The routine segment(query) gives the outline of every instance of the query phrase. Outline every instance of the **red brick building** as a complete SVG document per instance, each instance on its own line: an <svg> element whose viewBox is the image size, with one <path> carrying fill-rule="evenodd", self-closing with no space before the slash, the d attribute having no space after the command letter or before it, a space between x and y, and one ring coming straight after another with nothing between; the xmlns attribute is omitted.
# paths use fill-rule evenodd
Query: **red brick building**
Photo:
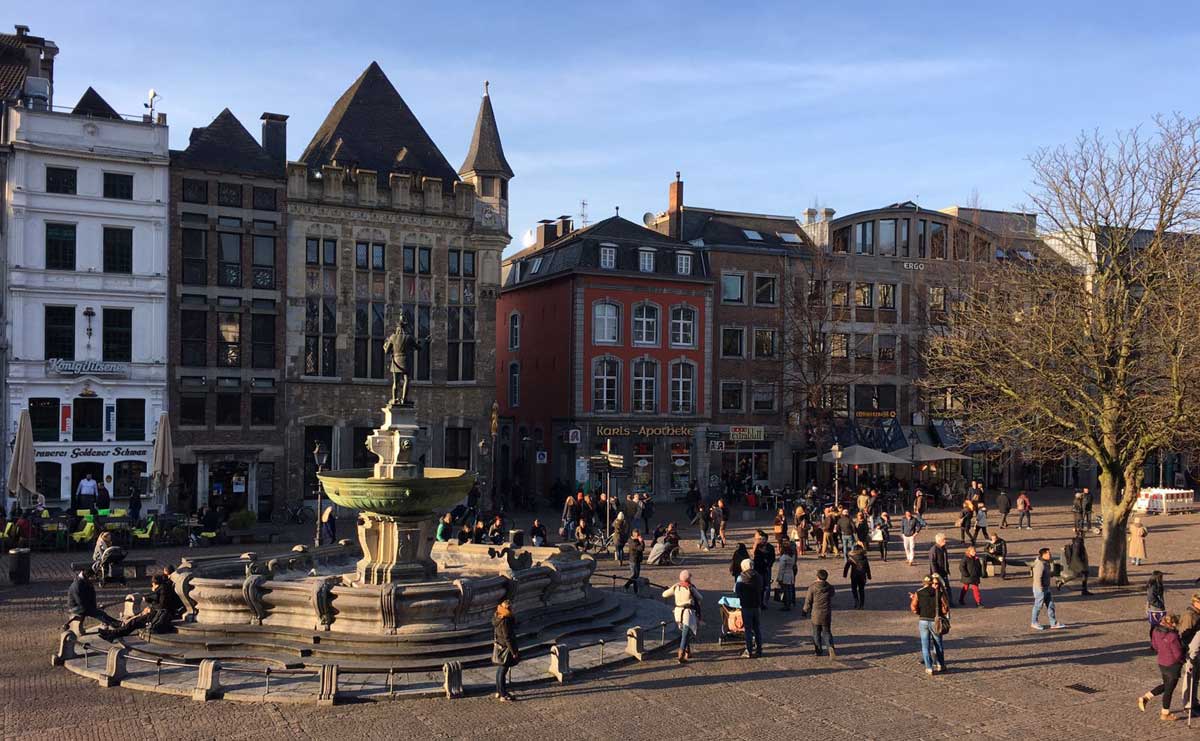
<svg viewBox="0 0 1200 741"><path fill-rule="evenodd" d="M556 477L568 484L583 477L579 461L612 441L612 451L624 454L633 472L630 484L620 489L678 494L706 479L705 426L712 410L712 333L713 287L704 253L690 245L615 216L577 231L566 217L539 225L537 244L504 261L497 317L497 384L502 420L497 450L501 482L514 479L543 492Z"/></svg>

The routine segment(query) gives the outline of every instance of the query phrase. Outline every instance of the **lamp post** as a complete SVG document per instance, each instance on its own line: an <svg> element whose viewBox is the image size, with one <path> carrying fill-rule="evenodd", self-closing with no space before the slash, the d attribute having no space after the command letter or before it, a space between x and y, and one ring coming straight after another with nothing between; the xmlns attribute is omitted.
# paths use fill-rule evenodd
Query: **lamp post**
<svg viewBox="0 0 1200 741"><path fill-rule="evenodd" d="M317 502L316 515L316 525L314 541L315 547L320 547L320 543L322 520L322 496L323 488L318 476L316 483L316 498ZM318 441L313 450L313 456L318 474L322 472L328 460L328 450Z"/></svg>
<svg viewBox="0 0 1200 741"><path fill-rule="evenodd" d="M490 460L492 501L493 506L495 506L496 495L498 491L497 470L497 451L498 420L499 408L498 401L494 401L491 409L490 424L491 452L492 456Z"/></svg>
<svg viewBox="0 0 1200 741"><path fill-rule="evenodd" d="M840 460L842 456L842 450L839 444L835 441L831 449L834 460L834 482L835 506L840 506L839 479Z"/></svg>
<svg viewBox="0 0 1200 741"><path fill-rule="evenodd" d="M919 443L919 438L914 428L909 439L910 445L910 474L914 488L915 486L916 477L915 460L915 451L916 447Z"/></svg>

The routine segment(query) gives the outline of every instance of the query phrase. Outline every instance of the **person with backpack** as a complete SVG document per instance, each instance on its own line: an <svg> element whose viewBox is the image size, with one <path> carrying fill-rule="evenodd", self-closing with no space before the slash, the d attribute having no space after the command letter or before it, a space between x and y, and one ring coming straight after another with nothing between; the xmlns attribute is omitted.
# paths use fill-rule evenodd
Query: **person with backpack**
<svg viewBox="0 0 1200 741"><path fill-rule="evenodd" d="M944 641L942 636L949 631L949 602L945 587L938 573L923 578L922 588L910 593L910 611L917 615L922 657L926 673L931 676L936 672L945 671Z"/></svg>
<svg viewBox="0 0 1200 741"><path fill-rule="evenodd" d="M691 658L692 637L698 633L702 603L702 593L692 584L690 571L684 570L679 573L678 583L663 590L662 597L673 599L674 605L674 617L680 632L680 644L677 656L678 663L684 663Z"/></svg>

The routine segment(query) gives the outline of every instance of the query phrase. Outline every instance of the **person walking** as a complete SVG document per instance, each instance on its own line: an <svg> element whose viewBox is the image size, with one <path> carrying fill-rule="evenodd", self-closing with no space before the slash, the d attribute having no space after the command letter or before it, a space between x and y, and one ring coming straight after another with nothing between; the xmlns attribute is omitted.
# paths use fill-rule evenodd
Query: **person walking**
<svg viewBox="0 0 1200 741"><path fill-rule="evenodd" d="M336 532L336 514L334 505L327 505L321 514L320 539L321 544L331 545L337 543Z"/></svg>
<svg viewBox="0 0 1200 741"><path fill-rule="evenodd" d="M1077 531L1083 531L1086 526L1084 504L1082 491L1076 491L1073 496L1072 504L1073 524L1073 529Z"/></svg>
<svg viewBox="0 0 1200 741"><path fill-rule="evenodd" d="M1093 516L1094 497L1089 487L1084 487L1082 491L1083 519L1083 529L1085 533L1092 528Z"/></svg>
<svg viewBox="0 0 1200 741"><path fill-rule="evenodd" d="M762 636L760 602L763 591L760 574L755 570L754 562L749 558L742 560L740 573L735 586L736 595L739 600L742 617L745 643L746 648L742 655L743 658L756 658L762 656Z"/></svg>
<svg viewBox="0 0 1200 741"><path fill-rule="evenodd" d="M833 607L834 588L828 582L828 572L824 569L818 569L816 573L817 578L808 588L802 610L803 614L810 619L812 627L812 637L815 655L823 655L826 650L831 658L837 658L831 631L831 618Z"/></svg>
<svg viewBox="0 0 1200 741"><path fill-rule="evenodd" d="M662 594L663 598L673 599L674 605L673 614L680 633L680 642L677 658L679 664L691 659L691 646L693 637L698 634L702 602L702 593L692 585L690 571L682 570L678 576L678 582L664 590Z"/></svg>
<svg viewBox="0 0 1200 741"><path fill-rule="evenodd" d="M806 545L811 532L812 523L807 509L805 505L801 504L795 507L793 519L793 529L794 533L793 538L797 547L798 556L804 556L806 553Z"/></svg>
<svg viewBox="0 0 1200 741"><path fill-rule="evenodd" d="M508 671L519 662L519 652L516 641L517 630L510 599L504 599L496 607L492 621L493 629L493 648L492 663L497 666L496 679L496 693L492 696L502 702L512 701L516 699L507 689Z"/></svg>
<svg viewBox="0 0 1200 741"><path fill-rule="evenodd" d="M618 561L618 565L623 566L625 558L625 549L630 536L630 529L628 521L625 520L625 512L618 512L612 526L612 535L615 545L615 554Z"/></svg>
<svg viewBox="0 0 1200 741"><path fill-rule="evenodd" d="M712 523L711 518L710 509L702 504L700 504L693 520L697 525L699 530L699 550L704 551L709 550L712 545L710 538Z"/></svg>
<svg viewBox="0 0 1200 741"><path fill-rule="evenodd" d="M775 586L781 592L782 609L789 612L795 604L796 600L795 578L797 573L797 554L795 545L787 534L785 533L780 544L779 555L775 565Z"/></svg>
<svg viewBox="0 0 1200 741"><path fill-rule="evenodd" d="M971 536L971 542L972 546L976 546L978 537L981 533L986 540L990 540L990 535L988 531L988 511L985 503L981 501L975 505L974 518L974 525Z"/></svg>
<svg viewBox="0 0 1200 741"><path fill-rule="evenodd" d="M716 513L719 515L719 522L714 516L714 521L717 525L717 536L720 540L722 549L726 546L726 529L729 518L729 509L723 498L718 500L715 506Z"/></svg>
<svg viewBox="0 0 1200 741"><path fill-rule="evenodd" d="M788 525L788 519L785 508L780 507L777 511L776 515L773 521L773 535L776 541L777 547L781 545L784 537L787 535Z"/></svg>
<svg viewBox="0 0 1200 741"><path fill-rule="evenodd" d="M1062 555L1063 573L1056 586L1059 591L1069 582L1079 579L1081 584L1081 595L1091 597L1092 593L1087 588L1088 583L1089 563L1083 531L1077 530L1071 542L1064 546Z"/></svg>
<svg viewBox="0 0 1200 741"><path fill-rule="evenodd" d="M935 535L935 540L929 551L929 559L930 575L937 574L941 577L943 588L949 584L949 567L948 552L946 544L946 537L944 533L939 533Z"/></svg>
<svg viewBox="0 0 1200 741"><path fill-rule="evenodd" d="M645 542L640 532L636 529L632 531L628 546L629 552L630 574L623 588L628 590L631 586L634 594L638 593L640 574L645 552Z"/></svg>
<svg viewBox="0 0 1200 741"><path fill-rule="evenodd" d="M882 511L877 519L875 527L871 534L871 541L877 544L881 559L885 564L888 560L888 548L892 523L890 514L886 511Z"/></svg>
<svg viewBox="0 0 1200 741"><path fill-rule="evenodd" d="M922 528L920 520L910 510L906 510L900 524L902 539L906 560L909 566L914 565L915 553L915 538Z"/></svg>
<svg viewBox="0 0 1200 741"><path fill-rule="evenodd" d="M832 507L826 507L823 514L821 522L822 532L820 548L818 555L819 558L824 558L831 552L836 551L835 541L834 541L837 517L833 512Z"/></svg>
<svg viewBox="0 0 1200 741"><path fill-rule="evenodd" d="M709 509L709 518L710 522L709 539L710 547L715 549L718 538L720 540L722 549L726 544L724 534L725 526L723 510L719 502L711 505Z"/></svg>
<svg viewBox="0 0 1200 741"><path fill-rule="evenodd" d="M1182 614L1178 623L1178 629L1182 643L1193 666L1193 671L1189 673L1189 679L1190 687L1185 688L1184 694L1190 698L1191 706L1190 712L1194 715L1200 715L1200 698L1197 697L1198 681L1197 673L1194 669L1200 664L1200 650L1198 634L1200 634L1200 593L1193 593L1190 599L1189 606Z"/></svg>
<svg viewBox="0 0 1200 741"><path fill-rule="evenodd" d="M927 674L931 676L936 672L945 671L945 659L942 627L950 612L949 602L944 585L939 575L935 574L924 577L921 587L915 592L910 592L910 609L918 618L918 631L920 639L922 660Z"/></svg>
<svg viewBox="0 0 1200 741"><path fill-rule="evenodd" d="M871 578L871 570L865 549L860 545L855 545L843 566L843 578L850 576L851 589L856 609L863 609L865 605L865 586Z"/></svg>
<svg viewBox="0 0 1200 741"><path fill-rule="evenodd" d="M972 532L974 512L974 506L971 498L965 498L962 503L962 508L957 523L956 523L960 530L960 541L965 544L971 539L972 544L974 544Z"/></svg>
<svg viewBox="0 0 1200 741"><path fill-rule="evenodd" d="M1061 623L1057 619L1051 586L1053 566L1051 559L1051 550L1047 548L1041 548L1033 567L1032 586L1034 600L1030 628L1039 631L1046 629L1040 623L1040 611L1045 608L1052 629L1066 628L1065 624Z"/></svg>
<svg viewBox="0 0 1200 741"><path fill-rule="evenodd" d="M960 565L961 588L958 603L963 606L968 590L973 596L977 607L982 607L980 588L980 582L983 576L984 568L982 561L978 556L974 546L968 546Z"/></svg>
<svg viewBox="0 0 1200 741"><path fill-rule="evenodd" d="M1161 680L1159 684L1139 697L1137 702L1139 709L1144 712L1147 704L1153 697L1162 695L1161 720L1168 721L1178 719L1170 712L1170 705L1184 665L1185 654L1180 635L1177 630L1179 619L1177 615L1165 615L1159 625L1151 629L1151 644L1156 654Z"/></svg>
<svg viewBox="0 0 1200 741"><path fill-rule="evenodd" d="M1134 517L1128 531L1128 542L1127 555L1133 565L1142 565L1147 558L1147 554L1145 542L1148 534L1147 530L1143 524L1140 517Z"/></svg>
<svg viewBox="0 0 1200 741"><path fill-rule="evenodd" d="M836 522L836 529L839 537L842 554L844 559L849 557L849 553L854 544L855 535L854 532L854 524L848 508L843 508L838 515Z"/></svg>
<svg viewBox="0 0 1200 741"><path fill-rule="evenodd" d="M1147 616L1151 639L1153 635L1153 629L1159 624L1166 613L1164 591L1163 572L1155 570L1147 583Z"/></svg>
<svg viewBox="0 0 1200 741"><path fill-rule="evenodd" d="M999 525L1000 529L1008 529L1008 518L1012 508L1012 502L1010 496L1005 490L1001 490L996 499L996 507L1002 516Z"/></svg>
<svg viewBox="0 0 1200 741"><path fill-rule="evenodd" d="M1018 529L1032 529L1031 520L1032 505L1030 499L1025 491L1021 491L1018 496L1016 503L1016 507L1018 514Z"/></svg>
<svg viewBox="0 0 1200 741"><path fill-rule="evenodd" d="M128 513L131 526L137 526L141 519L142 499L140 491L136 486L131 486L128 499Z"/></svg>
<svg viewBox="0 0 1200 741"><path fill-rule="evenodd" d="M927 525L923 515L928 505L928 496L923 489L918 488L915 494L913 506L913 513L923 529Z"/></svg>

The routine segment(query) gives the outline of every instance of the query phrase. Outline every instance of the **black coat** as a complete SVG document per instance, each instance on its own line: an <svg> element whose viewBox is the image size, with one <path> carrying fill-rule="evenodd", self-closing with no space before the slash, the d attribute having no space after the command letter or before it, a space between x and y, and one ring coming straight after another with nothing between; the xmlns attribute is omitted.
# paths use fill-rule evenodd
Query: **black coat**
<svg viewBox="0 0 1200 741"><path fill-rule="evenodd" d="M930 574L937 573L948 576L949 572L948 555L946 547L939 547L936 543L929 549Z"/></svg>
<svg viewBox="0 0 1200 741"><path fill-rule="evenodd" d="M77 576L69 587L67 597L69 610L72 615L81 616L88 614L97 610L95 589L90 581Z"/></svg>
<svg viewBox="0 0 1200 741"><path fill-rule="evenodd" d="M803 610L810 617L812 624L829 626L831 622L832 605L834 593L834 588L826 581L819 580L812 583L809 587L804 601Z"/></svg>
<svg viewBox="0 0 1200 741"><path fill-rule="evenodd" d="M981 560L977 557L964 556L963 560L960 563L960 576L963 585L979 585L983 574L983 566Z"/></svg>
<svg viewBox="0 0 1200 741"><path fill-rule="evenodd" d="M1002 513L1007 513L1011 511L1012 507L1011 499L1007 493L1002 492L997 496L996 503L997 509Z"/></svg>
<svg viewBox="0 0 1200 741"><path fill-rule="evenodd" d="M776 559L775 549L770 543L765 541L757 545L754 550L753 559L754 569L757 573L765 578L769 578L772 567Z"/></svg>
<svg viewBox="0 0 1200 741"><path fill-rule="evenodd" d="M519 653L516 642L516 629L515 618L511 615L504 617L495 615L492 622L494 631L493 642L493 655L492 660L493 664L516 665Z"/></svg>
<svg viewBox="0 0 1200 741"><path fill-rule="evenodd" d="M850 553L848 559L845 561L843 569L843 577L850 575L853 581L859 581L864 582L871 579L871 571L868 559L865 552L860 548L856 547Z"/></svg>
<svg viewBox="0 0 1200 741"><path fill-rule="evenodd" d="M735 593L739 600L743 611L756 611L760 609L763 586L763 579L756 571L752 571L747 575L739 576L735 586Z"/></svg>

